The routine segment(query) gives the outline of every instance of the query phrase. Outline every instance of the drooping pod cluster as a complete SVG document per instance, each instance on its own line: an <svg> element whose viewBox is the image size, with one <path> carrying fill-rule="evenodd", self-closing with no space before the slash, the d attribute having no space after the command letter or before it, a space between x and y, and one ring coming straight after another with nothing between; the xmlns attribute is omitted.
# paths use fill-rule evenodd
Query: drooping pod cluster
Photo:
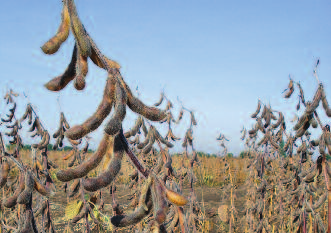
<svg viewBox="0 0 331 233"><path fill-rule="evenodd" d="M328 125L323 125L316 111L325 93L323 86L320 82L311 102L306 100L300 83L296 83L299 90L299 102L295 108L299 111L303 105L301 115L293 122L295 126L291 129L285 127L285 118L282 112L278 112L278 116L275 120L270 114L270 121L268 125L268 109L272 112L277 112L272 110L270 106L263 109L260 117L258 116L262 107L262 102L258 108L252 116L256 119L256 123L249 132L252 137L249 141L259 138L255 148L251 143L246 143L250 153L248 169L249 169L249 176L246 182L251 186L247 200L245 231L258 232L264 231L269 232L327 232L325 221L328 225L328 229L331 229L331 215L324 210L329 204L325 204L330 194L329 181L331 176L330 169L327 159L327 153L330 153L328 146L330 137ZM315 140L311 140L310 128L318 128L322 129L320 136ZM286 98L292 97L294 90L294 83L292 79L286 93ZM315 162L313 158L314 153L319 155ZM322 106L326 112L328 110ZM261 132L261 137L257 132Z"/></svg>

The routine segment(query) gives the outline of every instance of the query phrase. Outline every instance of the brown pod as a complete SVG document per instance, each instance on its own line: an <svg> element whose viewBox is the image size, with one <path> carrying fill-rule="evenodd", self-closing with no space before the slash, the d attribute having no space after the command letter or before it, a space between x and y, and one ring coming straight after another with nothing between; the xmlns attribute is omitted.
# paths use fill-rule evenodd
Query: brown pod
<svg viewBox="0 0 331 233"><path fill-rule="evenodd" d="M78 16L77 12L76 7L73 0L67 0L68 7L68 11L70 16L71 30L75 38L76 42L77 43L81 54L85 57L87 57L91 55L91 46L89 38L87 37L87 33L85 29Z"/></svg>
<svg viewBox="0 0 331 233"><path fill-rule="evenodd" d="M104 187L107 187L113 180L117 175L121 168L121 163L125 150L123 145L119 134L117 134L114 139L114 147L110 146L110 149L114 149L113 150L113 156L108 166L107 170L103 172L95 178L86 178L83 182L83 186L85 190L92 192L96 191ZM111 151L106 152L108 153L112 153Z"/></svg>
<svg viewBox="0 0 331 233"><path fill-rule="evenodd" d="M162 104L162 103L164 99L164 93L162 92L160 96L160 98L158 102L153 105L156 106L156 107Z"/></svg>
<svg viewBox="0 0 331 233"><path fill-rule="evenodd" d="M52 197L56 194L54 192L40 182L40 180L38 180L38 179L34 177L34 189L37 191L42 195L48 197Z"/></svg>
<svg viewBox="0 0 331 233"><path fill-rule="evenodd" d="M0 177L0 189L7 183L7 179L10 169L10 168L9 164L7 160L4 160L2 163Z"/></svg>
<svg viewBox="0 0 331 233"><path fill-rule="evenodd" d="M301 116L296 124L293 128L294 130L298 130L300 128L309 121L308 114L304 113L305 114Z"/></svg>
<svg viewBox="0 0 331 233"><path fill-rule="evenodd" d="M255 117L259 114L261 107L261 102L262 101L258 100L258 103L256 111L251 115L251 118L257 118Z"/></svg>
<svg viewBox="0 0 331 233"><path fill-rule="evenodd" d="M26 211L25 209L25 216L23 226L21 230L18 232L23 233L27 233L36 232L33 226L33 214L31 209L27 209Z"/></svg>
<svg viewBox="0 0 331 233"><path fill-rule="evenodd" d="M50 140L50 136L47 130L44 131L44 136L42 141L38 144L38 149L40 150L45 149L48 145Z"/></svg>
<svg viewBox="0 0 331 233"><path fill-rule="evenodd" d="M321 92L322 98L321 96L322 102L322 104L326 114L328 117L331 117L331 109L326 98L325 92L323 88L322 90L322 94Z"/></svg>
<svg viewBox="0 0 331 233"><path fill-rule="evenodd" d="M27 170L25 176L25 188L22 193L18 196L17 201L17 203L22 204L28 204L30 201L32 194L32 192L34 188L35 183L34 179L31 174L30 171Z"/></svg>
<svg viewBox="0 0 331 233"><path fill-rule="evenodd" d="M153 183L151 187L151 193L153 202L153 206L154 218L159 224L161 224L165 221L166 217L166 213L168 208L168 205L165 199L165 194L160 183L159 182L155 176L153 179Z"/></svg>
<svg viewBox="0 0 331 233"><path fill-rule="evenodd" d="M111 218L111 223L116 227L127 227L138 223L146 217L147 217L151 210L153 205L152 201L150 197L150 192L148 192L146 204L147 205L148 211L145 210L144 206L139 206L132 212L126 215L116 215Z"/></svg>
<svg viewBox="0 0 331 233"><path fill-rule="evenodd" d="M61 23L59 27L55 36L54 36L41 47L42 51L46 54L53 54L57 52L63 42L68 38L70 27L70 19L68 9L66 2L67 1L63 1L63 5L61 17Z"/></svg>
<svg viewBox="0 0 331 233"><path fill-rule="evenodd" d="M105 133L109 135L114 135L118 133L122 127L122 121L124 120L126 113L126 106L127 98L125 90L121 87L121 84L117 81L115 85L115 102L114 113L113 115L106 125L104 129Z"/></svg>
<svg viewBox="0 0 331 233"><path fill-rule="evenodd" d="M75 163L75 162L77 159L77 157L75 153L74 155L70 161L69 160L68 167L72 167Z"/></svg>
<svg viewBox="0 0 331 233"><path fill-rule="evenodd" d="M275 123L270 126L274 129L275 129L284 121L284 117L282 113L280 111L279 113L279 117L276 123Z"/></svg>
<svg viewBox="0 0 331 233"><path fill-rule="evenodd" d="M37 217L41 214L43 214L45 210L47 207L47 200L45 199L41 204L38 209L34 211L34 216Z"/></svg>
<svg viewBox="0 0 331 233"><path fill-rule="evenodd" d="M59 91L66 87L68 83L72 81L75 77L76 76L76 72L77 52L77 48L76 44L75 44L71 60L70 64L68 66L63 74L59 76L54 78L47 83L45 85L46 88L51 91Z"/></svg>
<svg viewBox="0 0 331 233"><path fill-rule="evenodd" d="M10 197L3 200L3 205L8 208L10 208L14 207L17 203L17 199L18 197L25 188L25 184L24 181L25 177L23 173L21 173L19 177L19 182L18 187L16 187L14 194Z"/></svg>
<svg viewBox="0 0 331 233"><path fill-rule="evenodd" d="M142 125L142 120L141 116L139 116L136 121L134 127L129 131L128 131L124 134L125 138L128 138L135 135L139 132L139 130Z"/></svg>
<svg viewBox="0 0 331 233"><path fill-rule="evenodd" d="M86 82L85 81L86 76L88 72L88 68L87 57L82 56L79 52L80 50L78 49L77 61L76 66L76 76L74 82L74 87L78 90L83 90L85 87Z"/></svg>
<svg viewBox="0 0 331 233"><path fill-rule="evenodd" d="M169 142L162 137L156 129L155 131L156 137L158 140L169 148L172 148L173 146L173 144Z"/></svg>
<svg viewBox="0 0 331 233"><path fill-rule="evenodd" d="M288 86L287 91L284 96L286 98L290 98L294 91L294 88L293 81L294 80L290 79L290 82Z"/></svg>
<svg viewBox="0 0 331 233"><path fill-rule="evenodd" d="M115 87L115 83L112 77L110 77L112 76L108 77L102 101L98 107L95 113L84 122L83 124L74 126L67 130L65 134L69 139L75 140L79 139L98 128L106 117L108 116L111 111L113 103Z"/></svg>
<svg viewBox="0 0 331 233"><path fill-rule="evenodd" d="M70 152L65 155L62 159L65 160L69 159L71 157L75 154L75 149L72 149Z"/></svg>
<svg viewBox="0 0 331 233"><path fill-rule="evenodd" d="M167 199L171 202L177 206L183 206L187 204L188 200L182 195L171 190L169 190L166 188L165 187L165 191Z"/></svg>
<svg viewBox="0 0 331 233"><path fill-rule="evenodd" d="M92 52L91 53L90 58L94 64L98 66L103 69L107 69L102 62L100 58L102 57L109 69L119 69L121 68L119 64L116 62L112 60L111 60L105 56L100 53L97 53L98 49L96 45L92 39L88 34L87 37L88 37L92 48Z"/></svg>
<svg viewBox="0 0 331 233"><path fill-rule="evenodd" d="M69 197L72 197L76 195L79 190L80 184L80 179L75 179L71 185L70 184L69 191Z"/></svg>
<svg viewBox="0 0 331 233"><path fill-rule="evenodd" d="M306 131L309 127L310 125L309 121L306 121L305 124L302 125L297 131L295 137L298 138L302 137Z"/></svg>
<svg viewBox="0 0 331 233"><path fill-rule="evenodd" d="M152 121L159 121L163 120L166 116L166 111L162 111L159 109L154 107L150 107L146 106L143 102L138 99L139 98L134 97L129 87L128 86L120 76L120 82L121 80L123 86L125 89L127 96L127 104L130 109L135 112L139 114Z"/></svg>
<svg viewBox="0 0 331 233"><path fill-rule="evenodd" d="M322 92L323 86L320 84L314 96L314 98L312 102L310 103L312 104L307 105L306 108L306 112L309 114L313 113L319 105L320 101L322 97Z"/></svg>
<svg viewBox="0 0 331 233"><path fill-rule="evenodd" d="M84 205L84 206L79 214L73 218L70 222L71 227L72 226L74 225L81 219L89 212L89 209L88 205Z"/></svg>
<svg viewBox="0 0 331 233"><path fill-rule="evenodd" d="M73 168L70 168L65 170L61 170L56 173L57 178L61 181L63 182L67 182L73 179L81 178L85 176L92 170L98 166L105 154L107 150L109 145L110 137L109 135L105 134L101 142L100 143L98 148L96 152L90 157L77 166Z"/></svg>
<svg viewBox="0 0 331 233"><path fill-rule="evenodd" d="M76 140L68 139L70 143L71 144L75 146L76 146L80 144L82 140L80 139Z"/></svg>

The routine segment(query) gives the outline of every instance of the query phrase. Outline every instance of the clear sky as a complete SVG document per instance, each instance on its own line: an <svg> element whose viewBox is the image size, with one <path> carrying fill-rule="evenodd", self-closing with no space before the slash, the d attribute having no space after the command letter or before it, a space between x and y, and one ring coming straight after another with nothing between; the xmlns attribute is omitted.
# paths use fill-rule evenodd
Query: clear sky
<svg viewBox="0 0 331 233"><path fill-rule="evenodd" d="M264 0L237 1L195 0L121 0L75 0L79 15L87 30L105 55L119 62L122 67L121 71L127 83L134 90L138 85L141 100L150 105L156 102L163 88L176 107L173 112L176 117L179 110L177 96L182 100L186 107L194 110L198 123L194 132L196 149L214 154L220 151L216 138L221 131L231 140L228 144L230 151L237 153L244 148L240 138L240 131L243 126L250 127L255 123L249 117L255 110L258 98L265 103L270 103L273 109L285 111L287 118L293 118L297 98L283 100L281 92L287 87L289 74L297 81L301 81L307 99L311 98L317 87L312 71L317 58L320 58L319 77L324 83L328 98L331 103L331 1L321 0L295 0L291 1L281 0L274 1ZM40 48L56 31L60 20L61 0L37 1L0 1L0 64L1 74L0 79L1 95L5 94L6 88L12 88L20 93L25 92L37 110L43 122L52 134L58 125L60 108L64 113L71 125L81 123L92 114L100 102L107 74L90 63L85 91L76 92L71 83L60 93L49 92L43 86L47 81L63 72L70 60L74 42L72 34L56 54L51 56L43 54ZM188 114L182 124L173 128L177 136L183 137L189 119ZM135 114L128 113L124 126L125 130L134 124ZM103 130L101 128L92 134L96 145L99 141ZM21 97L18 109L21 114L27 100ZM1 100L0 112L7 110Z"/></svg>

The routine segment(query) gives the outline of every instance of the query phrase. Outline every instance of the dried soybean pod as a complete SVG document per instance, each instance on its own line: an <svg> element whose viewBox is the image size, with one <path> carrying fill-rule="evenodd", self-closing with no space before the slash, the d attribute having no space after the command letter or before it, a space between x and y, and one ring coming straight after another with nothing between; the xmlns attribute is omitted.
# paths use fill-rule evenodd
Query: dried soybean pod
<svg viewBox="0 0 331 233"><path fill-rule="evenodd" d="M32 113L31 104L27 104L26 110L23 115L20 121L22 122L24 120L28 117L28 115Z"/></svg>
<svg viewBox="0 0 331 233"><path fill-rule="evenodd" d="M167 223L167 232L170 232L178 225L179 221L179 216L178 211L176 211L171 221L171 223L170 221L168 225Z"/></svg>
<svg viewBox="0 0 331 233"><path fill-rule="evenodd" d="M147 197L148 201L146 203L148 210L147 212L144 207L145 206L138 206L132 213L125 215L116 215L111 218L111 223L116 227L125 227L133 225L139 222L147 216L152 208L153 204L151 199L150 197L150 193L149 191Z"/></svg>
<svg viewBox="0 0 331 233"><path fill-rule="evenodd" d="M262 101L258 100L258 103L256 111L251 115L251 118L257 118L255 117L259 114L261 107L261 102Z"/></svg>
<svg viewBox="0 0 331 233"><path fill-rule="evenodd" d="M115 82L111 76L109 76L107 80L106 86L104 92L102 101L98 107L95 113L84 122L83 124L74 126L67 130L65 134L69 139L75 140L79 139L98 128L106 117L108 116L111 111L113 103L114 94L115 88Z"/></svg>
<svg viewBox="0 0 331 233"><path fill-rule="evenodd" d="M104 156L102 163L102 166L101 171L103 171L107 170L108 167L113 157L114 147L114 138L113 135L110 139L107 151Z"/></svg>
<svg viewBox="0 0 331 233"><path fill-rule="evenodd" d="M23 173L20 173L19 180L18 188L17 186L14 193L11 197L4 199L3 201L3 205L8 208L10 208L14 207L17 203L17 199L21 192L24 190L25 186L24 181L25 177Z"/></svg>
<svg viewBox="0 0 331 233"><path fill-rule="evenodd" d="M153 181L152 176L149 176L146 180L141 190L139 200L139 206L143 206L144 210L147 211L148 211L148 208L146 204L148 191L149 190L151 186Z"/></svg>
<svg viewBox="0 0 331 233"><path fill-rule="evenodd" d="M284 117L282 113L280 111L279 113L279 117L276 123L275 123L270 126L274 129L275 129L284 121Z"/></svg>
<svg viewBox="0 0 331 233"><path fill-rule="evenodd" d="M308 120L308 116L305 112L304 115L301 116L296 124L293 128L294 130L298 130L300 128L305 124L306 124Z"/></svg>
<svg viewBox="0 0 331 233"><path fill-rule="evenodd" d="M151 132L151 137L150 137L147 145L143 148L142 153L146 155L150 152L153 147L154 141L155 143L155 138L154 131L156 131L152 129L150 130Z"/></svg>
<svg viewBox="0 0 331 233"><path fill-rule="evenodd" d="M268 109L264 119L265 119L264 129L265 128L266 128L270 125L271 119L271 114L272 114L270 110L271 109Z"/></svg>
<svg viewBox="0 0 331 233"><path fill-rule="evenodd" d="M322 102L322 104L326 114L328 117L331 117L331 108L330 108L327 100L326 97L324 89L322 89L322 94L321 92L322 98L321 96Z"/></svg>
<svg viewBox="0 0 331 233"><path fill-rule="evenodd" d="M80 144L82 140L80 139L76 140L68 139L71 144L75 146L79 145Z"/></svg>
<svg viewBox="0 0 331 233"><path fill-rule="evenodd" d="M314 211L323 205L326 200L328 195L327 195L328 193L326 192L322 195L321 195L317 202L316 201L312 207Z"/></svg>
<svg viewBox="0 0 331 233"><path fill-rule="evenodd" d="M287 89L286 88L287 92L286 92L284 97L286 98L290 98L294 90L293 81L291 78Z"/></svg>
<svg viewBox="0 0 331 233"><path fill-rule="evenodd" d="M9 164L7 160L4 160L2 163L0 177L0 189L7 183L7 179L10 169L10 168Z"/></svg>
<svg viewBox="0 0 331 233"><path fill-rule="evenodd" d="M19 233L27 233L36 232L33 226L33 214L31 209L27 209L25 212L24 224L23 225L22 229L20 229Z"/></svg>
<svg viewBox="0 0 331 233"><path fill-rule="evenodd" d="M113 180L117 175L121 168L121 163L123 156L125 152L125 149L122 143L121 138L119 134L117 134L114 139L114 146L109 148L113 149L113 156L109 165L108 166L107 170L103 172L95 178L86 178L83 182L83 186L85 190L92 192L96 191L104 187L107 187ZM112 152L107 152L110 153Z"/></svg>
<svg viewBox="0 0 331 233"><path fill-rule="evenodd" d="M79 214L73 218L70 222L71 227L72 226L74 225L88 213L89 209L88 205L84 205L84 206Z"/></svg>
<svg viewBox="0 0 331 233"><path fill-rule="evenodd" d="M297 85L299 89L300 93L300 97L302 101L302 103L305 103L304 93L300 83L297 83Z"/></svg>
<svg viewBox="0 0 331 233"><path fill-rule="evenodd" d="M129 131L124 134L125 138L128 138L137 134L142 124L142 120L141 116L139 116L136 121L134 127Z"/></svg>
<svg viewBox="0 0 331 233"><path fill-rule="evenodd" d="M69 159L71 157L75 154L75 149L72 149L70 152L65 155L62 159L65 160Z"/></svg>
<svg viewBox="0 0 331 233"><path fill-rule="evenodd" d="M188 200L182 195L166 188L167 187L164 187L166 196L169 201L177 206L183 206L187 204Z"/></svg>
<svg viewBox="0 0 331 233"><path fill-rule="evenodd" d="M110 135L104 134L104 136L100 143L98 148L96 152L90 157L77 166L73 168L70 168L65 170L61 170L56 173L57 178L61 181L63 182L67 182L73 179L81 178L88 174L90 171L98 166L106 152L107 151L110 139Z"/></svg>
<svg viewBox="0 0 331 233"><path fill-rule="evenodd" d="M28 204L31 198L32 192L34 188L35 183L34 179L31 174L30 171L27 170L25 173L25 188L22 193L18 196L17 201L17 203L22 204Z"/></svg>
<svg viewBox="0 0 331 233"><path fill-rule="evenodd" d="M70 184L69 191L69 197L73 197L79 190L80 184L80 179L75 179L71 185Z"/></svg>
<svg viewBox="0 0 331 233"><path fill-rule="evenodd" d="M309 122L312 126L313 128L317 128L318 127L318 123L314 117L312 117Z"/></svg>
<svg viewBox="0 0 331 233"><path fill-rule="evenodd" d="M126 106L127 98L125 90L121 87L121 85L118 80L117 82L116 80L115 89L115 102L114 113L113 115L106 125L104 131L109 135L113 135L117 134L120 130L122 126L122 121L124 120L126 113Z"/></svg>
<svg viewBox="0 0 331 233"><path fill-rule="evenodd" d="M68 83L72 81L75 77L76 75L76 71L77 53L77 45L75 44L71 60L70 64L68 66L62 75L59 76L54 78L47 83L45 85L46 88L51 91L59 91L66 87Z"/></svg>
<svg viewBox="0 0 331 233"><path fill-rule="evenodd" d="M320 84L314 96L314 98L312 102L310 103L312 104L307 105L306 110L307 113L310 114L314 112L319 105L319 103L322 97L322 91L323 87L322 84Z"/></svg>
<svg viewBox="0 0 331 233"><path fill-rule="evenodd" d="M306 121L305 124L302 125L297 131L295 137L298 138L303 136L306 131L309 127L310 125L309 121Z"/></svg>
<svg viewBox="0 0 331 233"><path fill-rule="evenodd" d="M41 47L42 51L46 54L53 54L57 52L63 42L68 38L70 27L70 19L67 5L65 0L63 0L63 5L61 17L61 23L59 27L55 36L54 36Z"/></svg>
<svg viewBox="0 0 331 233"><path fill-rule="evenodd" d="M155 176L153 178L153 183L151 187L151 192L153 204L154 219L160 224L162 224L165 220L166 218L167 206L168 208L167 203L165 199L165 195L161 185Z"/></svg>
<svg viewBox="0 0 331 233"><path fill-rule="evenodd" d="M106 63L107 66L111 69L119 69L121 68L119 64L116 62L112 60L111 60L102 54L97 52L98 50L97 46L96 45L92 39L88 34L87 36L89 39L91 46L92 50L91 53L90 58L94 64L98 66L103 69L105 69L107 70L103 63L102 62L100 58L104 58L103 59Z"/></svg>
<svg viewBox="0 0 331 233"><path fill-rule="evenodd" d="M171 148L173 147L173 144L164 139L157 130L155 130L156 138L162 143L168 147Z"/></svg>
<svg viewBox="0 0 331 233"><path fill-rule="evenodd" d="M138 98L134 97L129 87L128 86L120 76L120 80L122 84L125 89L127 96L127 104L130 109L135 112L139 114L152 121L159 121L163 120L166 116L166 111L161 111L160 109L153 107L149 107L147 106L141 101Z"/></svg>
<svg viewBox="0 0 331 233"><path fill-rule="evenodd" d="M74 82L74 87L78 90L83 90L85 87L86 82L85 81L86 76L88 72L88 68L87 57L85 57L79 53L81 51L78 49L77 61L76 66L76 76Z"/></svg>
<svg viewBox="0 0 331 233"><path fill-rule="evenodd" d="M156 107L162 104L162 103L164 99L164 92L162 92L160 96L160 98L158 102L153 105L156 106Z"/></svg>
<svg viewBox="0 0 331 233"><path fill-rule="evenodd" d="M50 136L47 130L46 131L45 129L44 134L43 140L39 143L41 144L38 144L38 149L40 150L45 149L48 145L50 140Z"/></svg>
<svg viewBox="0 0 331 233"><path fill-rule="evenodd" d="M34 210L34 216L37 217L41 214L44 213L44 212L47 207L47 202L46 198L35 212Z"/></svg>
<svg viewBox="0 0 331 233"><path fill-rule="evenodd" d="M67 0L68 7L68 11L70 16L71 29L79 48L79 52L85 57L89 57L91 54L91 46L89 38L87 37L87 33L77 14L76 6L75 5L73 0Z"/></svg>
<svg viewBox="0 0 331 233"><path fill-rule="evenodd" d="M74 155L70 161L69 160L68 167L72 167L77 159L76 153L74 153Z"/></svg>
<svg viewBox="0 0 331 233"><path fill-rule="evenodd" d="M51 197L54 196L55 193L51 190L45 186L41 183L40 182L39 180L34 177L34 189L40 193L42 195L47 197Z"/></svg>
<svg viewBox="0 0 331 233"><path fill-rule="evenodd" d="M151 131L148 131L148 135L147 133L145 140L137 145L138 150L139 149L143 149L142 148L146 147L146 146L150 141L151 135Z"/></svg>
<svg viewBox="0 0 331 233"><path fill-rule="evenodd" d="M318 175L318 170L315 165L315 169L314 169L308 174L303 178L303 181L307 182L305 183L310 183L314 181L315 176Z"/></svg>

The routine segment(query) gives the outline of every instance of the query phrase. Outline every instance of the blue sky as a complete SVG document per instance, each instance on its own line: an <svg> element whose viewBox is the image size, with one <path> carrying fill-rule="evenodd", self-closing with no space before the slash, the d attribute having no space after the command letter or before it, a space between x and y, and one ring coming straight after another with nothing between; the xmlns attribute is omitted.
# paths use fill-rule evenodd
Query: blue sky
<svg viewBox="0 0 331 233"><path fill-rule="evenodd" d="M289 74L297 81L301 81L307 99L311 98L318 85L311 74L316 60L320 58L319 76L331 101L331 24L331 1L284 1L213 1L177 0L157 1L153 0L136 1L76 0L78 12L85 27L104 54L120 63L122 67L121 71L128 85L133 89L138 85L141 100L150 105L156 102L163 88L176 107L173 111L175 117L179 110L177 96L182 100L186 107L194 110L198 123L194 132L196 139L196 149L215 154L220 151L216 138L221 131L231 140L228 144L230 151L237 153L244 148L240 138L240 131L243 126L250 127L255 123L249 117L255 110L258 98L265 103L270 103L275 110L285 111L287 118L293 118L297 98L283 100L281 92L287 87ZM64 112L71 125L81 123L92 114L100 102L107 74L90 63L85 91L76 91L71 84L59 93L48 92L43 86L47 81L63 72L70 60L74 41L72 35L62 46L57 54L50 56L43 54L40 48L56 31L60 20L61 1L38 1L0 1L0 21L1 33L0 42L1 96L9 88L28 95L29 99L20 98L19 113L22 113L25 104L28 100L35 106L43 122L53 134L58 123L60 109ZM189 118L187 114L182 124L173 128L177 136L183 137ZM123 127L128 129L134 124L135 114L128 113ZM95 144L99 142L103 129L99 128L93 135ZM1 101L0 112L6 111L6 107ZM174 151L180 150L179 142ZM162 124L160 132L165 132ZM321 110L319 115L326 115ZM323 121L329 120L322 116Z"/></svg>

